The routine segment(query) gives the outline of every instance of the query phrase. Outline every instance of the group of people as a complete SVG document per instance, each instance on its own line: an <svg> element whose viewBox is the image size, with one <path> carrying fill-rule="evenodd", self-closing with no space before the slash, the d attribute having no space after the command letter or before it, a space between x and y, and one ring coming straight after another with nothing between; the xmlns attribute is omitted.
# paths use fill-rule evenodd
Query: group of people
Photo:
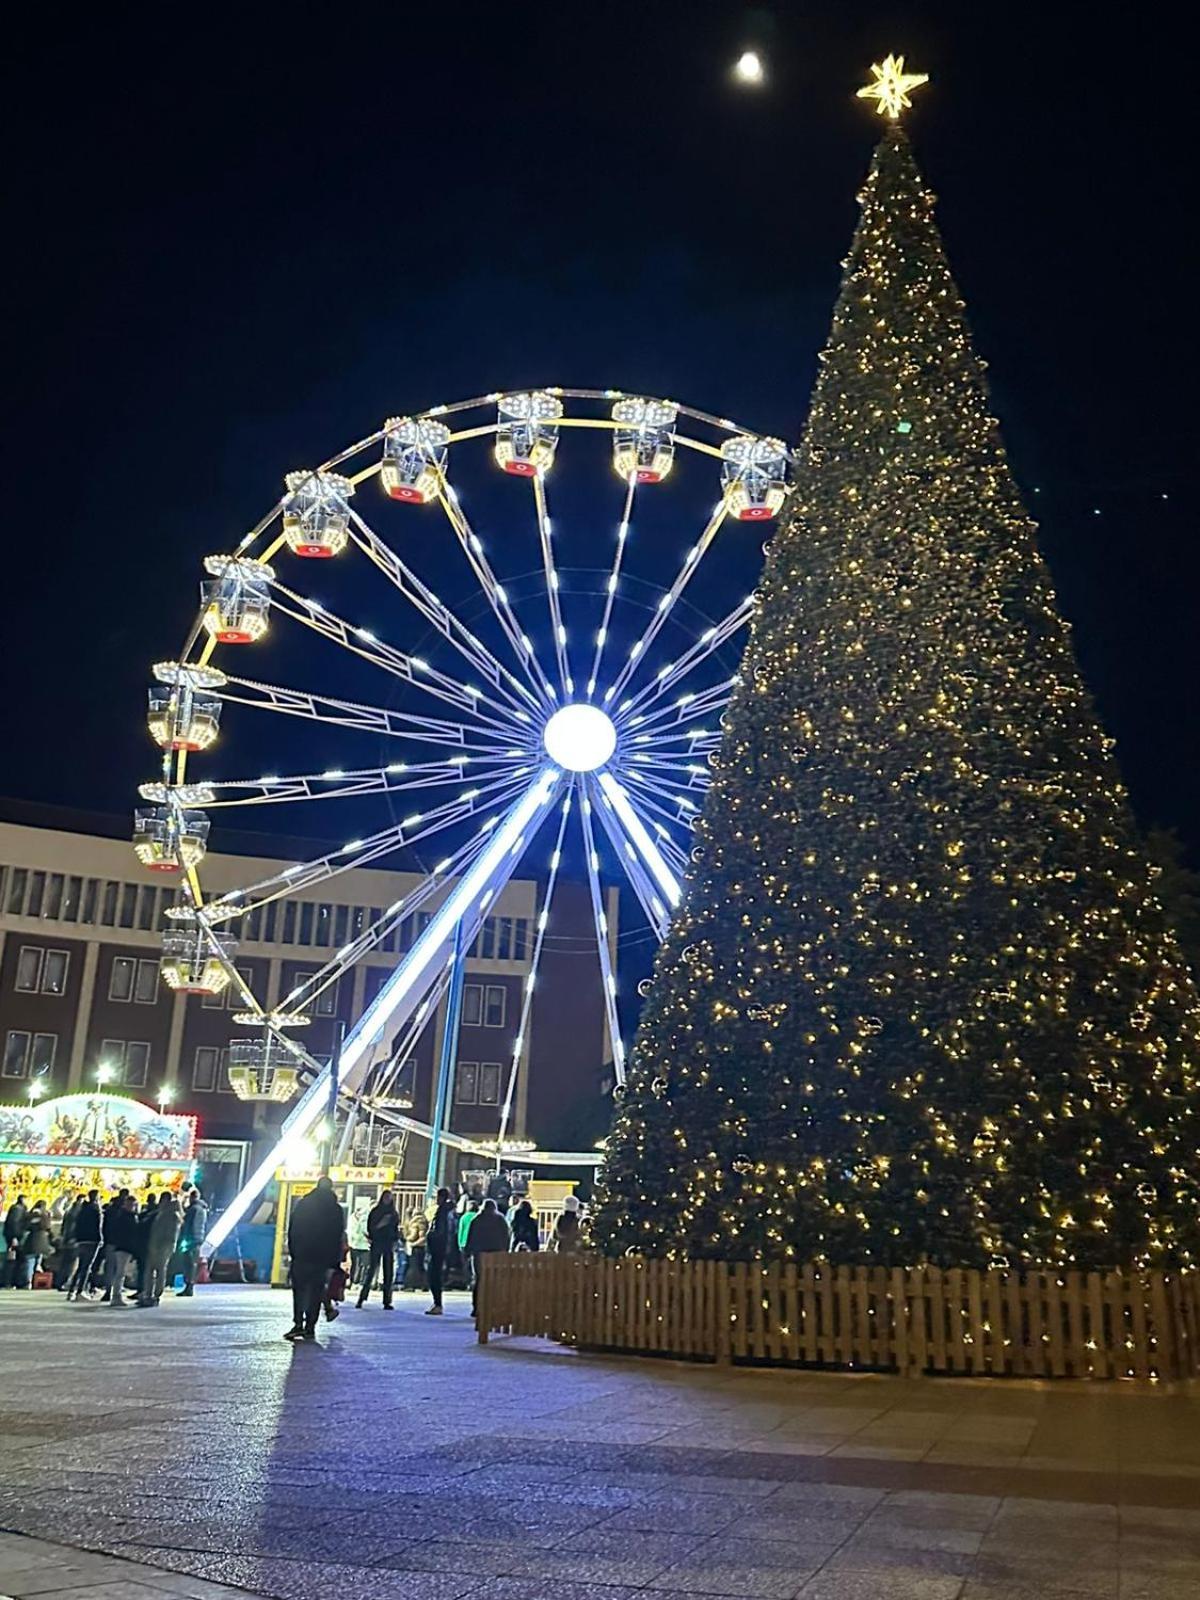
<svg viewBox="0 0 1200 1600"><path fill-rule="evenodd" d="M325 1176L292 1207L288 1230L294 1322L283 1337L291 1342L313 1342L322 1308L329 1321L339 1315L338 1299L347 1283L358 1286L357 1308L364 1308L380 1275L384 1310L392 1310L396 1282L404 1289L428 1288L432 1301L425 1314L440 1317L449 1275L457 1269L472 1292L472 1311L475 1315L481 1256L511 1250L537 1251L542 1247L537 1219L528 1200L520 1200L509 1220L492 1197L456 1203L449 1188L440 1188L431 1207L401 1220L394 1191L385 1187L365 1217L352 1218L350 1235L331 1179ZM550 1236L549 1247L564 1254L580 1249L580 1201L568 1195Z"/></svg>
<svg viewBox="0 0 1200 1600"><path fill-rule="evenodd" d="M181 1296L193 1295L201 1244L207 1228L208 1209L198 1188L188 1186L179 1196L170 1191L148 1194L139 1208L137 1196L122 1187L103 1204L98 1189L72 1196L54 1233L50 1207L38 1200L31 1206L19 1195L4 1215L4 1286L31 1289L41 1271L50 1275L50 1286L65 1292L69 1303L97 1299L113 1308L158 1306L171 1276L182 1274ZM133 1300L125 1299L132 1280Z"/></svg>

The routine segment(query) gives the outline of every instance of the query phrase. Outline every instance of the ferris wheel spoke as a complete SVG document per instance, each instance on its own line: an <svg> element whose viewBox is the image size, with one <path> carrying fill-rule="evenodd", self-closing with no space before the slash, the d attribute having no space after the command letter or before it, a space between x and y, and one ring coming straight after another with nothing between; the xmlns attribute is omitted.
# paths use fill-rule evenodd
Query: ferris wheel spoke
<svg viewBox="0 0 1200 1600"><path fill-rule="evenodd" d="M419 910L425 903L449 878L468 868L484 847L488 834L482 831L434 867L417 886L390 906L358 935L335 953L321 968L297 985L279 1003L279 1012L290 1013L306 1009L346 971L373 949L377 948L399 924Z"/></svg>
<svg viewBox="0 0 1200 1600"><path fill-rule="evenodd" d="M626 771L621 773L621 780L627 788L637 792L630 798L635 798L638 806L681 827L690 828L691 822L699 813L699 805L687 796L654 785L632 772Z"/></svg>
<svg viewBox="0 0 1200 1600"><path fill-rule="evenodd" d="M586 697L591 700L595 693L606 644L630 527L637 480L635 475L628 481L621 519L618 527L616 544L612 566L606 584L604 611L595 637L594 654L586 690Z"/></svg>
<svg viewBox="0 0 1200 1600"><path fill-rule="evenodd" d="M340 849L303 863L297 863L242 890L234 890L209 902L205 914L211 924L245 915L258 906L326 880L402 848L408 847L497 803L503 803L528 782L528 775L512 775L468 792L427 813L418 813L365 838L351 841ZM481 832L487 832L499 819L493 815L484 823Z"/></svg>
<svg viewBox="0 0 1200 1600"><path fill-rule="evenodd" d="M731 677L704 689L687 693L677 698L671 705L652 712L631 716L621 722L622 729L627 731L632 742L640 747L652 746L660 733L665 734L681 723L711 716L714 712L719 716L726 709L738 679Z"/></svg>
<svg viewBox="0 0 1200 1600"><path fill-rule="evenodd" d="M552 539L553 530L548 510L543 476L539 472L532 480L536 512L556 659L563 696L569 700L574 695L574 684L567 655L567 633L563 620L559 592L559 579L555 561Z"/></svg>
<svg viewBox="0 0 1200 1600"><path fill-rule="evenodd" d="M464 626L438 598L367 524L352 507L349 511L351 535L358 546L389 579L397 589L453 647L469 661L494 689L514 704L514 714L529 721L531 712L541 712L540 704L533 692L497 660L478 637Z"/></svg>
<svg viewBox="0 0 1200 1600"><path fill-rule="evenodd" d="M618 830L622 843L617 851L627 872L633 862L652 880L656 891L652 899L653 921L663 937L669 921L670 912L678 905L681 886L654 841L627 790L610 771L601 771L594 780L593 788L599 795L602 819L607 829L611 818L612 826Z"/></svg>
<svg viewBox="0 0 1200 1600"><path fill-rule="evenodd" d="M487 728L445 719L430 718L314 693L227 675L213 691L223 700L367 732L449 746L500 756L519 756L526 753L516 742L504 747ZM527 734L528 748L533 746Z"/></svg>
<svg viewBox="0 0 1200 1600"><path fill-rule="evenodd" d="M608 927L599 875L599 860L595 845L589 784L584 780L580 811L589 888L596 937L603 998L613 1057L615 1078L618 1085L625 1084L625 1054L616 1002L616 985L608 936Z"/></svg>
<svg viewBox="0 0 1200 1600"><path fill-rule="evenodd" d="M520 625L506 590L499 581L487 558L483 543L469 521L453 485L443 478L439 499L447 518L496 618L527 678L532 694L527 689L532 704L542 711L552 706L557 702L557 695L536 654L531 641Z"/></svg>
<svg viewBox="0 0 1200 1600"><path fill-rule="evenodd" d="M756 596L752 594L741 601L721 621L707 629L696 642L673 663L662 669L653 681L646 685L621 707L622 711L645 710L671 691L691 672L709 658L743 627L748 623L754 612Z"/></svg>
<svg viewBox="0 0 1200 1600"><path fill-rule="evenodd" d="M546 932L561 859L564 837L572 806L573 793L569 791L563 802L554 849L551 856L544 900L537 921L530 966L524 985L519 1021L511 1056L510 1068L498 1131L498 1159L507 1135L521 1058L523 1052Z"/></svg>
<svg viewBox="0 0 1200 1600"><path fill-rule="evenodd" d="M513 709L508 705L497 701L477 687L466 684L432 667L421 658L396 649L380 640L370 630L351 624L319 603L296 593L274 580L271 586L285 601L275 600L275 609L285 614L362 659L442 700L477 716L479 720L510 734L518 731ZM485 705L491 713L481 710Z"/></svg>
<svg viewBox="0 0 1200 1600"><path fill-rule="evenodd" d="M670 910L645 867L634 846L624 834L615 819L607 801L597 786L589 783L589 792L595 812L629 883L656 938L661 942L669 925Z"/></svg>
<svg viewBox="0 0 1200 1600"><path fill-rule="evenodd" d="M348 1095L356 1090L364 1077L372 1046L387 1027L403 1028L452 954L460 923L468 943L475 938L489 906L516 869L525 844L550 809L563 781L556 769L543 769L499 820L484 849L457 882L411 950L398 965L347 1034L341 1050L340 1079ZM205 1239L210 1254L242 1219L280 1163L319 1119L327 1102L330 1071L326 1065L314 1077L285 1120L278 1141L269 1149Z"/></svg>
<svg viewBox="0 0 1200 1600"><path fill-rule="evenodd" d="M697 542L688 552L683 564L670 589L663 596L656 611L640 637L631 647L626 663L604 696L606 704L618 700L622 692L644 661L647 651L668 619L675 605L693 577L728 513L728 502L723 498L714 509Z"/></svg>
<svg viewBox="0 0 1200 1600"><path fill-rule="evenodd" d="M420 764L393 763L385 767L353 770L328 770L316 774L207 781L175 786L153 783L142 785L139 792L144 799L165 803L172 800L185 807L202 806L207 810L244 806L359 797L372 794L397 793L463 782L470 764L472 780L491 779L514 771L518 761L461 756L442 762Z"/></svg>

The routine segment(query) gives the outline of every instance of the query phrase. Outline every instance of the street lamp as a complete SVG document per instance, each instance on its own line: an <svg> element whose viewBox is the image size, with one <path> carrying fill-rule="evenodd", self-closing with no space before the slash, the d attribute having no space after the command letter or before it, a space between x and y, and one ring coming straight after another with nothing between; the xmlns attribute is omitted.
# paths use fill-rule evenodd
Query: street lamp
<svg viewBox="0 0 1200 1600"><path fill-rule="evenodd" d="M174 1095L174 1089L172 1085L163 1083L160 1087L157 1099L160 1113L161 1115L165 1110L166 1106L170 1103Z"/></svg>
<svg viewBox="0 0 1200 1600"><path fill-rule="evenodd" d="M114 1075L114 1068L110 1063L102 1062L98 1067L95 1074L96 1080L98 1085L102 1086L111 1081Z"/></svg>
<svg viewBox="0 0 1200 1600"><path fill-rule="evenodd" d="M44 1095L46 1091L46 1085L39 1079L34 1079L29 1084L26 1091L31 1103L34 1103Z"/></svg>

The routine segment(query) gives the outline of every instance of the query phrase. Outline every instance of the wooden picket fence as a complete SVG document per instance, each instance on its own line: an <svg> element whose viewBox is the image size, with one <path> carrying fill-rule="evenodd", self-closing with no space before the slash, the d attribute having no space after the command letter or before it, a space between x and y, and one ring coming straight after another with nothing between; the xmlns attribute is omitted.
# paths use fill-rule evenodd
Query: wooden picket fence
<svg viewBox="0 0 1200 1600"><path fill-rule="evenodd" d="M657 1260L517 1253L484 1257L476 1325L481 1344L493 1333L540 1337L575 1346L717 1361L871 1369L905 1374L942 1373L1036 1377L1181 1379L1200 1375L1200 1273L902 1269Z"/></svg>

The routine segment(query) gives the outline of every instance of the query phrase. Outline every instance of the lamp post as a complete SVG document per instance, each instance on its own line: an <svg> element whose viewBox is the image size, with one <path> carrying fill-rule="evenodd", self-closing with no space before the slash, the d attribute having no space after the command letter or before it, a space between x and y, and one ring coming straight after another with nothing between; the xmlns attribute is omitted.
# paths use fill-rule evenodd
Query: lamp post
<svg viewBox="0 0 1200 1600"><path fill-rule="evenodd" d="M34 1079L28 1084L26 1092L32 1105L45 1094L46 1088L41 1079Z"/></svg>
<svg viewBox="0 0 1200 1600"><path fill-rule="evenodd" d="M163 1083L160 1087L157 1098L159 1111L160 1115L164 1114L167 1106L173 1098L174 1094L174 1087L170 1084Z"/></svg>
<svg viewBox="0 0 1200 1600"><path fill-rule="evenodd" d="M95 1075L97 1084L102 1088L114 1078L114 1067L109 1063L105 1062L101 1062L97 1068Z"/></svg>

